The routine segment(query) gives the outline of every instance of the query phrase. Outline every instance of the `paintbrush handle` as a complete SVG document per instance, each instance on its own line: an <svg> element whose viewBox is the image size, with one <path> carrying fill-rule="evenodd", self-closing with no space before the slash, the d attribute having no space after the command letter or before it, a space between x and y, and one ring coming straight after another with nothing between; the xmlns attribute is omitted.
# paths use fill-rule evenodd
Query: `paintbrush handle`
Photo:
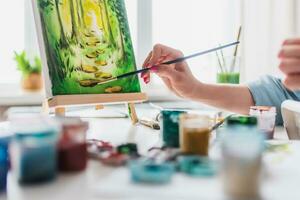
<svg viewBox="0 0 300 200"><path fill-rule="evenodd" d="M143 68L145 69L141 69L136 71L131 72L118 76L117 75L117 79L125 78L129 76L135 75L141 73L149 71L151 68Z"/></svg>
<svg viewBox="0 0 300 200"><path fill-rule="evenodd" d="M232 46L237 45L241 42L237 41L226 45L220 46L216 48L211 49L201 52L184 57L179 58L159 64L157 65L168 65L177 63L182 62L189 59L203 55L223 49ZM152 68L150 67L151 68L146 68L139 70L127 73L116 77L116 79L126 78L127 77L135 75L140 73L149 71Z"/></svg>
<svg viewBox="0 0 300 200"><path fill-rule="evenodd" d="M199 56L203 55L223 49L231 46L236 45L240 43L239 41L225 45L221 46L211 49L201 52L194 54L184 57L169 61L159 64L161 65L168 65L177 63L182 62L189 59Z"/></svg>

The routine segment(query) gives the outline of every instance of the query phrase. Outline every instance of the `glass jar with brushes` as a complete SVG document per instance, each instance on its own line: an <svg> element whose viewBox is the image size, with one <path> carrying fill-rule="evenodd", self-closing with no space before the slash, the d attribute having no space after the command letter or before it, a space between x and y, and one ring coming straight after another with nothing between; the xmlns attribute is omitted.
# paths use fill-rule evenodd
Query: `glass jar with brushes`
<svg viewBox="0 0 300 200"><path fill-rule="evenodd" d="M240 74L241 58L237 56L233 56L225 57L222 52L220 53L217 52L216 55L217 58L215 59L217 60L216 65L218 66L217 69L217 74L216 79L217 83L224 84L239 84L240 82Z"/></svg>

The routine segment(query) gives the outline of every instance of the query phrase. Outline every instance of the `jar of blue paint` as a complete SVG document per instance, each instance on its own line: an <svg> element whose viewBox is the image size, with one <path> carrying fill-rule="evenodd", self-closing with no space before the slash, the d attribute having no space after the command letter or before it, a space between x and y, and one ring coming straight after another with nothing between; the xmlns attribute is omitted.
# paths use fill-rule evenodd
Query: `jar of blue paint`
<svg viewBox="0 0 300 200"><path fill-rule="evenodd" d="M7 176L9 168L9 158L8 149L9 143L11 139L11 137L9 136L3 136L7 134L3 134L1 130L0 131L0 135L1 133L0 140L0 192L2 192L6 191L7 181Z"/></svg>
<svg viewBox="0 0 300 200"><path fill-rule="evenodd" d="M176 148L179 148L179 116L182 114L186 113L185 111L173 110L163 110L162 112L161 110L162 122L162 138L164 145L164 146Z"/></svg>
<svg viewBox="0 0 300 200"><path fill-rule="evenodd" d="M56 149L58 137L58 129L52 121L48 118L34 116L29 118L23 119L28 122L27 126L24 126L24 123L17 120L11 123L12 129L14 133L14 137L12 143L11 153L12 159L12 168L19 182L24 184L31 183L38 183L48 181L54 179L56 175L57 169L57 151Z"/></svg>

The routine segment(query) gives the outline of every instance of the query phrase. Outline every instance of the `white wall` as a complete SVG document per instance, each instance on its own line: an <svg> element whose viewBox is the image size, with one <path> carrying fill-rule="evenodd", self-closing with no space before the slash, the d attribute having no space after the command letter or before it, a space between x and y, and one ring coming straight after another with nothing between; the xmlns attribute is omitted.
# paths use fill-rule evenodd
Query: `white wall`
<svg viewBox="0 0 300 200"><path fill-rule="evenodd" d="M295 35L295 4L296 0L243 0L243 17L244 33L243 44L244 50L243 54L244 60L244 81L250 81L255 80L259 75L269 74L281 77L282 76L278 68L278 61L277 56L283 40L294 35Z"/></svg>

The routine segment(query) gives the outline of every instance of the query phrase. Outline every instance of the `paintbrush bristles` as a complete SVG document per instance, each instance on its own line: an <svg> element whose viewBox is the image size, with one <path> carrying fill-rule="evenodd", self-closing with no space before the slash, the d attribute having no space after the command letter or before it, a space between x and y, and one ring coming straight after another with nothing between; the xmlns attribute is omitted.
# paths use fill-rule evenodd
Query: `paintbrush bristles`
<svg viewBox="0 0 300 200"><path fill-rule="evenodd" d="M99 82L97 85L100 85L112 82L118 80L117 78L111 78L109 79L108 79L104 81Z"/></svg>

